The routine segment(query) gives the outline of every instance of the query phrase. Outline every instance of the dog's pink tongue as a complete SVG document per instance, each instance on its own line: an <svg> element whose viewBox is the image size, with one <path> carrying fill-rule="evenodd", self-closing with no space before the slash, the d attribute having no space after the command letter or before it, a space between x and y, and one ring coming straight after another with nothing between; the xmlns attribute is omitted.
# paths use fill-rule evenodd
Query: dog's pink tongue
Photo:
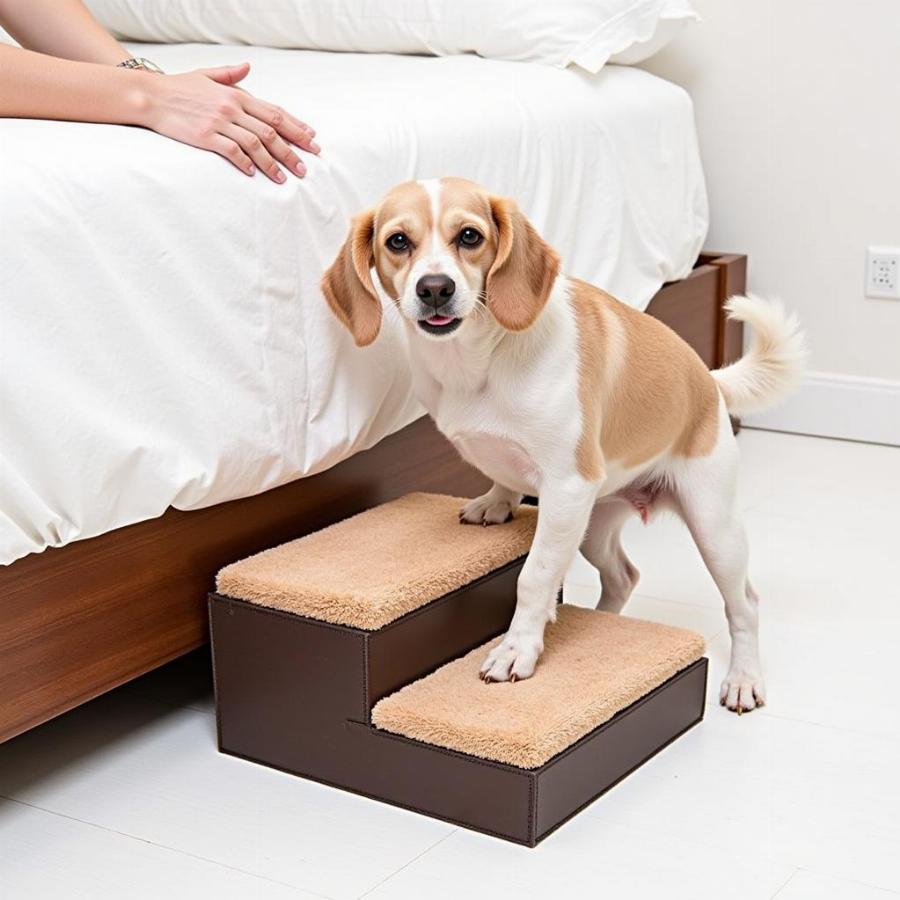
<svg viewBox="0 0 900 900"><path fill-rule="evenodd" d="M447 324L453 321L452 317L435 315L426 319L426 322L431 325L438 326L442 326Z"/></svg>

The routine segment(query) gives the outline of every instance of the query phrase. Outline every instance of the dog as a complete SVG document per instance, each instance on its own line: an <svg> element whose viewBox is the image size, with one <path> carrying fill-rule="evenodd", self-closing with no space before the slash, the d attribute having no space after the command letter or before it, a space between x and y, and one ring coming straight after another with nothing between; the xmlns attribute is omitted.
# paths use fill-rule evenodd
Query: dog
<svg viewBox="0 0 900 900"><path fill-rule="evenodd" d="M763 410L789 394L802 374L805 351L797 321L779 306L749 295L729 299L728 315L753 327L749 351L738 361L711 373L688 344L661 322L622 303L589 283L560 274L560 258L512 201L458 177L402 183L353 221L348 238L322 279L321 288L332 311L361 348L375 341L382 323L382 303L372 273L405 322L415 394L462 457L494 482L488 493L469 501L459 513L463 523L490 525L508 521L526 494L539 496L537 531L517 583L517 604L507 633L485 659L480 676L487 682L514 681L532 676L542 651L545 625L554 619L558 591L578 549L601 573L600 609L619 613L637 584L639 574L621 547L620 532L628 516L639 515L645 522L662 508L676 512L684 520L723 598L731 636L731 663L720 689L721 704L739 713L764 705L766 694L758 653L758 599L747 577L748 546L737 502L738 452L730 418Z"/></svg>

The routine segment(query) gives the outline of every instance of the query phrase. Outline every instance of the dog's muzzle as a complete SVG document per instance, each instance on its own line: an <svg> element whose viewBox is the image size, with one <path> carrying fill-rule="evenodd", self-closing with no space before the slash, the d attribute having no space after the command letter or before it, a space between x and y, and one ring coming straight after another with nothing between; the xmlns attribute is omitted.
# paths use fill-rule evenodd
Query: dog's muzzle
<svg viewBox="0 0 900 900"><path fill-rule="evenodd" d="M418 324L421 329L432 335L445 335L455 331L462 321L456 316L453 301L456 291L456 284L449 276L441 274L429 274L421 277L416 285L416 294L419 300L420 308Z"/></svg>

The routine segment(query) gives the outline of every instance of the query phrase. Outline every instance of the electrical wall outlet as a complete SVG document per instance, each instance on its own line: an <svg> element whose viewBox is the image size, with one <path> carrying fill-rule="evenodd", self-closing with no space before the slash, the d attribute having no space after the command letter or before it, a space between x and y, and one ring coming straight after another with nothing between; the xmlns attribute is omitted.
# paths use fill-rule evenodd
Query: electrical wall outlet
<svg viewBox="0 0 900 900"><path fill-rule="evenodd" d="M872 298L900 299L900 248L894 247L867 247L866 277L866 296Z"/></svg>

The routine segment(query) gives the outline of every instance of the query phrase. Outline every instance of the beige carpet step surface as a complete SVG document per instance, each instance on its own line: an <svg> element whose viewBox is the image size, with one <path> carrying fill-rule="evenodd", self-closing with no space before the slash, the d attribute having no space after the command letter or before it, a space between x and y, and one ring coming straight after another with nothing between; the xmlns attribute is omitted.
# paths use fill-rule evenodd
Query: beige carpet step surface
<svg viewBox="0 0 900 900"><path fill-rule="evenodd" d="M527 554L534 532L537 510L521 506L512 522L488 527L460 524L457 516L466 499L416 492L374 508L312 534L265 551L223 568L217 578L217 592L246 601L336 624L374 630Z"/></svg>
<svg viewBox="0 0 900 900"><path fill-rule="evenodd" d="M532 677L515 683L483 683L477 676L486 654L501 638L489 642L380 701L373 709L372 720L378 728L438 746L524 768L536 768L701 657L705 648L702 636L691 631L618 615L562 604L556 622L547 627L544 652Z"/></svg>

